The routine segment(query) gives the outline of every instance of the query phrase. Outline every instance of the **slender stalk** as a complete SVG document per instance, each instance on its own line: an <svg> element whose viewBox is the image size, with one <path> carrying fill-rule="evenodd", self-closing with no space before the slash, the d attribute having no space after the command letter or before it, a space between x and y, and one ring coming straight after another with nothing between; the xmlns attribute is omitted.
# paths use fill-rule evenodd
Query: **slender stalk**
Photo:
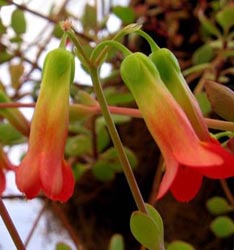
<svg viewBox="0 0 234 250"><path fill-rule="evenodd" d="M26 249L21 239L9 214L6 208L4 203L0 196L0 214L4 223L7 228L10 235L17 249L18 250L26 250Z"/></svg>
<svg viewBox="0 0 234 250"><path fill-rule="evenodd" d="M103 115L107 124L108 129L114 145L116 149L118 152L119 158L125 175L133 196L137 206L140 211L144 213L147 213L146 207L140 191L135 178L129 162L125 152L121 141L113 121L102 89L99 79L98 74L96 67L90 67L90 73L94 87L95 92L101 108L102 112Z"/></svg>
<svg viewBox="0 0 234 250"><path fill-rule="evenodd" d="M204 118L206 123L209 128L214 129L230 131L234 132L234 123L232 122L208 118ZM98 106L92 106L81 104L71 104L70 109L70 113L75 113L73 114L83 111L84 114L99 115L101 112L101 107L97 105ZM142 118L142 116L139 110L138 109L121 107L113 106L108 106L110 113L124 115L137 118ZM35 103L0 103L0 109L3 108L18 108L20 107L31 108L35 107Z"/></svg>

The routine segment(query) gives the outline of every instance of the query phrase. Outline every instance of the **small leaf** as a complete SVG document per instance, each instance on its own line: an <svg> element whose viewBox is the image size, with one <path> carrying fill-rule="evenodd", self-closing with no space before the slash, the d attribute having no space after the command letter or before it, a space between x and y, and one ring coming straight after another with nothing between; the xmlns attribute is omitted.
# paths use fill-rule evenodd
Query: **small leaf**
<svg viewBox="0 0 234 250"><path fill-rule="evenodd" d="M72 248L66 244L62 242L60 242L56 244L56 250L72 250Z"/></svg>
<svg viewBox="0 0 234 250"><path fill-rule="evenodd" d="M96 162L92 168L92 171L95 177L101 181L108 181L112 180L115 176L115 173L111 167L110 164L105 163L107 162L98 161L97 164Z"/></svg>
<svg viewBox="0 0 234 250"><path fill-rule="evenodd" d="M98 103L94 98L94 97L90 96L92 95L90 94L85 91L80 90L77 95L76 97L79 102L79 103L91 106L95 106L99 104Z"/></svg>
<svg viewBox="0 0 234 250"><path fill-rule="evenodd" d="M72 137L68 138L67 141L65 149L65 153L69 156L79 156L83 154L91 152L91 141L89 136L87 135L85 135L81 134L83 135L79 135Z"/></svg>
<svg viewBox="0 0 234 250"><path fill-rule="evenodd" d="M216 113L221 117L226 120L234 122L234 108L233 110L234 104L234 93L231 89L227 87L212 81L206 81L205 86L207 96L213 110Z"/></svg>
<svg viewBox="0 0 234 250"><path fill-rule="evenodd" d="M213 58L214 56L214 52L212 47L208 44L204 44L204 45L200 47L193 53L192 60L193 64L196 65L210 62Z"/></svg>
<svg viewBox="0 0 234 250"><path fill-rule="evenodd" d="M206 17L202 11L201 10L198 14L198 17L201 23L204 28L208 33L217 37L221 37L221 34L217 27Z"/></svg>
<svg viewBox="0 0 234 250"><path fill-rule="evenodd" d="M86 164L78 163L76 164L72 167L72 169L76 180L79 180L82 175L89 169L87 165Z"/></svg>
<svg viewBox="0 0 234 250"><path fill-rule="evenodd" d="M108 250L123 250L125 249L124 244L124 240L122 236L123 235L117 234L116 234L112 236L111 239Z"/></svg>
<svg viewBox="0 0 234 250"><path fill-rule="evenodd" d="M133 102L134 99L131 93L129 92L124 92L116 91L116 89L111 87L105 89L105 93L106 99L109 105L120 105L128 103Z"/></svg>
<svg viewBox="0 0 234 250"><path fill-rule="evenodd" d="M228 31L234 24L234 5L227 5L224 9L217 13L216 18L217 21L222 27L225 32L229 32Z"/></svg>
<svg viewBox="0 0 234 250"><path fill-rule="evenodd" d="M106 127L104 126L102 126L97 132L97 143L98 151L101 152L110 144L110 137Z"/></svg>
<svg viewBox="0 0 234 250"><path fill-rule="evenodd" d="M115 6L112 11L113 11L114 14L121 19L124 25L130 24L134 22L135 20L135 13L132 8L123 6Z"/></svg>
<svg viewBox="0 0 234 250"><path fill-rule="evenodd" d="M210 213L214 215L218 215L229 212L233 210L231 206L228 204L227 200L221 197L213 197L207 201L206 206Z"/></svg>
<svg viewBox="0 0 234 250"><path fill-rule="evenodd" d="M86 30L95 29L97 26L97 11L95 6L91 6L90 4L86 4L84 11L84 13L81 19L84 30Z"/></svg>
<svg viewBox="0 0 234 250"><path fill-rule="evenodd" d="M212 231L217 237L224 238L228 237L234 234L234 224L233 220L226 216L220 216L213 220L210 226L210 227Z"/></svg>
<svg viewBox="0 0 234 250"><path fill-rule="evenodd" d="M6 51L7 50L2 50L0 54L0 64L8 61L11 59L12 59L13 56Z"/></svg>
<svg viewBox="0 0 234 250"><path fill-rule="evenodd" d="M152 206L149 210L149 206L148 204L147 209L150 215L147 215L139 211L136 211L132 213L130 221L130 225L131 231L135 238L144 246L150 250L160 250L165 248L163 246L164 244L162 226L162 224L157 222L161 221L161 217L158 213L152 212ZM151 218L151 214L153 215Z"/></svg>
<svg viewBox="0 0 234 250"><path fill-rule="evenodd" d="M22 143L26 141L26 138L20 133L12 126L8 123L0 123L0 144L5 145L14 145Z"/></svg>
<svg viewBox="0 0 234 250"><path fill-rule="evenodd" d="M62 29L60 24L58 23L57 23L54 28L53 34L55 37L59 39L63 36L64 32Z"/></svg>
<svg viewBox="0 0 234 250"><path fill-rule="evenodd" d="M195 96L198 102L202 112L204 116L208 115L211 111L211 106L209 101L205 93L203 92L201 92L195 95Z"/></svg>
<svg viewBox="0 0 234 250"><path fill-rule="evenodd" d="M0 0L0 6L4 6L9 4L7 0Z"/></svg>
<svg viewBox="0 0 234 250"><path fill-rule="evenodd" d="M167 245L167 246L166 250L195 250L195 248L190 244L186 242L180 240L176 240L174 241Z"/></svg>
<svg viewBox="0 0 234 250"><path fill-rule="evenodd" d="M21 64L11 64L9 67L10 74L11 78L11 86L16 89L19 87L21 82L20 83L20 78L21 78L24 72L24 66Z"/></svg>
<svg viewBox="0 0 234 250"><path fill-rule="evenodd" d="M13 11L11 18L11 25L16 34L22 34L26 32L26 21L25 16L23 11L19 9L17 9Z"/></svg>

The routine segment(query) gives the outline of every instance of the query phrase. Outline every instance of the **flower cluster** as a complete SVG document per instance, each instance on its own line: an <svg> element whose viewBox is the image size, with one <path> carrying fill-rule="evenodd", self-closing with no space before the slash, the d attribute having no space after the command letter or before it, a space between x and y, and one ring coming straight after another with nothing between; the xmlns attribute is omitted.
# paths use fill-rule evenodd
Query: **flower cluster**
<svg viewBox="0 0 234 250"><path fill-rule="evenodd" d="M179 201L189 201L196 195L201 186L203 176L216 179L230 177L234 175L234 159L233 155L222 147L219 142L210 136L203 117L196 101L186 84L183 78L175 58L166 50L160 50L154 53L150 57L138 52L130 55L125 58L121 65L121 75L125 83L132 93L142 114L148 128L160 149L165 161L165 173L161 182L157 198L161 198L170 190L174 196Z"/></svg>

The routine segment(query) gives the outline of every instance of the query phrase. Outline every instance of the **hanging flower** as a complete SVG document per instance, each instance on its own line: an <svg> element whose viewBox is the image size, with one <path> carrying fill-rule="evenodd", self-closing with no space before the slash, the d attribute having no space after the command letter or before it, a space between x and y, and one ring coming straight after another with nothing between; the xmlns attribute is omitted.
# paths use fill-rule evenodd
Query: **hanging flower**
<svg viewBox="0 0 234 250"><path fill-rule="evenodd" d="M72 54L63 48L58 48L48 53L43 68L43 76L39 96L36 105L31 125L29 140L28 151L22 161L17 170L16 177L16 182L19 190L25 193L26 197L30 199L35 197L41 191L52 200L58 200L63 202L69 199L73 193L74 183L74 179L71 168L64 158L64 154L65 142L67 134L69 121L69 94L70 84L74 76L74 58Z"/></svg>
<svg viewBox="0 0 234 250"><path fill-rule="evenodd" d="M201 110L197 101L190 89L182 74L179 64L177 59L171 51L165 48L154 51L150 56L150 60L151 59L160 73L160 77L164 83L175 99L184 111L194 129L198 136L202 140L209 141L211 138Z"/></svg>
<svg viewBox="0 0 234 250"><path fill-rule="evenodd" d="M213 139L208 141L203 141L198 137L185 113L173 97L164 84L161 79L158 71L153 63L148 57L141 53L135 53L126 57L121 65L121 75L125 83L132 93L142 114L148 128L159 147L164 157L166 170L159 191L157 198L161 198L166 192L170 190L178 201L189 201L196 195L200 188L203 176L214 178L226 178L234 175L233 158L229 153L222 148L218 141Z"/></svg>

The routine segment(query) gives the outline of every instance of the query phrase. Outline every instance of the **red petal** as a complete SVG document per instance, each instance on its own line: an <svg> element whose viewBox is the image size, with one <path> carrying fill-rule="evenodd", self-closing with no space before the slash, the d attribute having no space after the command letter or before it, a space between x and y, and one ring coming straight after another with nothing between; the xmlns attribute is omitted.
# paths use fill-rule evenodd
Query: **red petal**
<svg viewBox="0 0 234 250"><path fill-rule="evenodd" d="M201 186L202 182L202 175L195 171L190 168L188 168L183 166L179 166L176 177L175 178L173 183L172 184L170 189L173 195L178 201L183 202L189 201L195 197L195 196L198 192Z"/></svg>
<svg viewBox="0 0 234 250"><path fill-rule="evenodd" d="M203 146L221 157L222 157L223 161L223 163L217 166L216 165L212 165L208 167L197 166L197 170L204 175L210 178L219 179L226 178L234 176L234 156L227 151L217 142L215 143L203 143Z"/></svg>
<svg viewBox="0 0 234 250"><path fill-rule="evenodd" d="M52 180L54 181L50 182L48 181L48 177L47 179L41 178L44 179L43 188L44 193L51 199L53 200L57 200L63 202L67 201L72 195L73 193L75 182L73 174L71 168L68 163L64 160L63 160L61 168L56 169L57 173L53 173Z"/></svg>
<svg viewBox="0 0 234 250"><path fill-rule="evenodd" d="M178 163L173 157L172 155L171 158L169 154L168 154L166 159L165 157L166 171L161 182L157 196L157 199L159 199L163 197L170 188L177 174L178 168Z"/></svg>
<svg viewBox="0 0 234 250"><path fill-rule="evenodd" d="M24 193L28 199L32 199L32 198L36 197L40 190L40 180L38 170L38 162L34 160L34 161L30 159L30 158L26 156L16 170L16 183L19 190Z"/></svg>

